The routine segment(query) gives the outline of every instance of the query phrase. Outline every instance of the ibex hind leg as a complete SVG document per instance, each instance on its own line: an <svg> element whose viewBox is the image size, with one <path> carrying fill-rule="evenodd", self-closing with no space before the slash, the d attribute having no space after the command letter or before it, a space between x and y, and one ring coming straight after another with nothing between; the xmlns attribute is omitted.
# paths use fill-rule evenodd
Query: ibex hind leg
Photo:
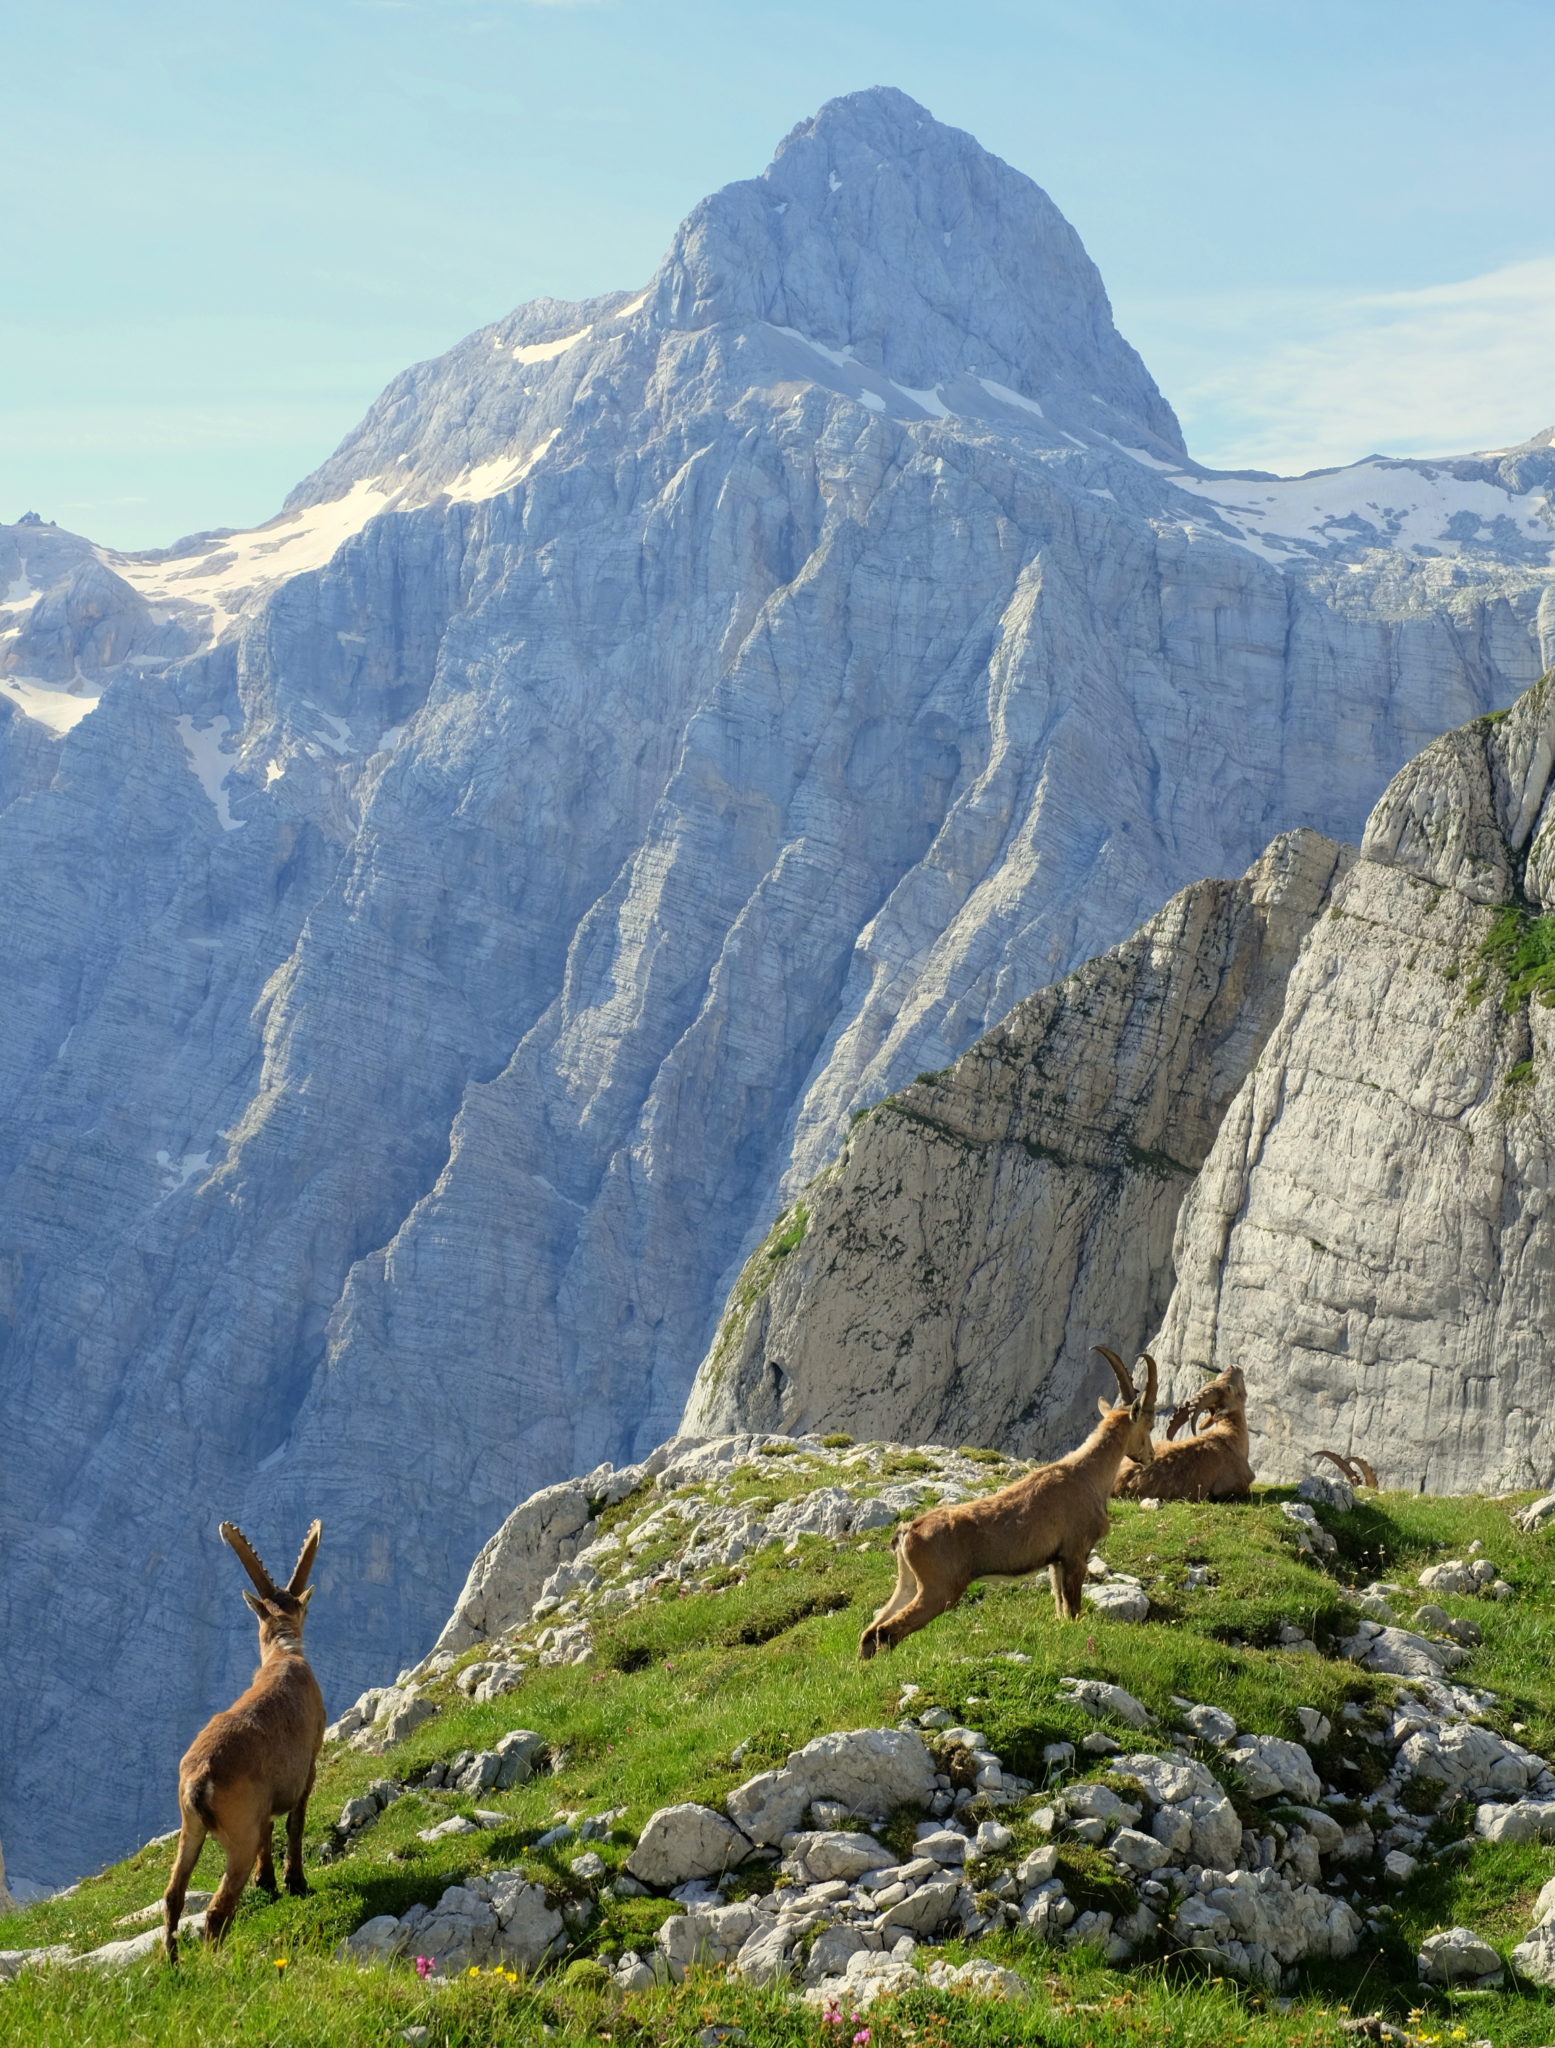
<svg viewBox="0 0 1555 2048"><path fill-rule="evenodd" d="M226 1853L226 1869L206 1914L206 1940L213 1945L222 1942L250 1875L270 1841L272 1825L268 1797L246 1787L243 1794L231 1797L216 1817L215 1831Z"/></svg>
<svg viewBox="0 0 1555 2048"><path fill-rule="evenodd" d="M181 1806L181 1829L174 1864L164 1896L164 1948L170 1964L177 1962L177 1932L185 1901L189 1879L196 1865L207 1835L206 1823L192 1807Z"/></svg>
<svg viewBox="0 0 1555 2048"><path fill-rule="evenodd" d="M273 1826L267 1822L264 1827L253 1873L254 1883L273 1899L279 1896L279 1887L277 1879L274 1858Z"/></svg>
<svg viewBox="0 0 1555 2048"><path fill-rule="evenodd" d="M920 1630L958 1602L966 1586L962 1585L946 1586L931 1591L920 1587L915 1597L904 1607L876 1625L877 1647L891 1650L909 1635Z"/></svg>
<svg viewBox="0 0 1555 2048"><path fill-rule="evenodd" d="M315 1772L311 1769L307 1784L299 1800L294 1804L287 1817L287 1848L285 1862L285 1885L288 1893L295 1896L308 1896L309 1890L303 1869L303 1840L307 1808L313 1787Z"/></svg>
<svg viewBox="0 0 1555 2048"><path fill-rule="evenodd" d="M1072 1620L1080 1618L1082 1608L1082 1590L1085 1582L1088 1553L1075 1558L1054 1560L1048 1568L1057 1612L1060 1618Z"/></svg>
<svg viewBox="0 0 1555 2048"><path fill-rule="evenodd" d="M859 1658L866 1661L875 1655L878 1650L891 1647L890 1639L881 1635L882 1625L896 1615L918 1595L918 1580L899 1547L897 1555L897 1581L890 1598L875 1614L860 1638Z"/></svg>

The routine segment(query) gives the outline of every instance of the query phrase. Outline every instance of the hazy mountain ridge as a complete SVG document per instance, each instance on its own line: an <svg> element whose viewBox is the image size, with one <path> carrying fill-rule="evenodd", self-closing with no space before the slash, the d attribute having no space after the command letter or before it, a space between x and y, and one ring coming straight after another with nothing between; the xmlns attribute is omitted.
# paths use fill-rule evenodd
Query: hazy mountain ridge
<svg viewBox="0 0 1555 2048"><path fill-rule="evenodd" d="M403 377L269 527L130 557L34 525L0 529L0 852L16 885L2 925L14 981L0 1187L7 1260L0 1398L11 1450L0 1623L19 1678L5 1702L0 1831L26 1875L60 1874L162 1820L181 1728L245 1666L211 1527L236 1505L263 1530L326 1518L319 1658L330 1691L352 1690L421 1640L483 1538L526 1490L670 1434L729 1276L791 1182L831 1156L850 1109L955 1056L1028 991L1120 938L1184 882L1245 867L1276 831L1303 824L1354 837L1387 774L1438 731L1506 700L1555 656L1551 572L1526 558L1542 470L1519 456L1505 488L1517 545L1350 526L1268 558L1204 484L1072 233L1038 189L896 93L834 101L792 137L772 172L699 207L646 292L526 308ZM129 1716L150 1732L145 1780L102 1793L96 1735ZM69 1630L39 1641L36 1614L70 1614Z"/></svg>

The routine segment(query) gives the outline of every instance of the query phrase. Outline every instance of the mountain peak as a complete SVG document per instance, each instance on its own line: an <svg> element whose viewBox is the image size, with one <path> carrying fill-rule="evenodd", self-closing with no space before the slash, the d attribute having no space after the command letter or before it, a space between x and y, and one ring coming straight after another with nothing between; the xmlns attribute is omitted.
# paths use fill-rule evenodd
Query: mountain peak
<svg viewBox="0 0 1555 2048"><path fill-rule="evenodd" d="M910 389L935 386L961 373L994 378L1041 405L1055 420L1183 453L1179 424L1137 355L1116 330L1102 281L1073 228L1037 184L894 88L878 87L833 99L788 134L762 176L730 185L700 204L683 225L660 273L658 308L677 327L763 320L853 355Z"/></svg>

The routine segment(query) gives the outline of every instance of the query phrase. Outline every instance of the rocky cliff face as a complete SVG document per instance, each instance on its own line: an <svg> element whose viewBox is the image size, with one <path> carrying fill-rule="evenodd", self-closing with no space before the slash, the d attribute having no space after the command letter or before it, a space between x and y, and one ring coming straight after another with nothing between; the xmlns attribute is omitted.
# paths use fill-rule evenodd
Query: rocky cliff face
<svg viewBox="0 0 1555 2048"><path fill-rule="evenodd" d="M1296 1476L1314 1445L1357 1451L1375 1463L1382 1484L1441 1493L1542 1484L1555 1464L1555 1389L1547 1341L1555 1290L1555 1019L1555 798L1555 689L1547 677L1501 721L1482 720L1435 743L1395 779L1370 818L1361 854L1292 972L1281 1022L1225 1120L1182 1216L1175 1255L1178 1283L1158 1341L1174 1360L1242 1364L1248 1376L1255 1461L1271 1478Z"/></svg>
<svg viewBox="0 0 1555 2048"><path fill-rule="evenodd" d="M1555 1287L1555 1068L1555 679L1545 678L1507 712L1445 735L1396 776L1371 815L1358 859L1304 835L1277 843L1242 884L1191 887L1125 945L1021 1005L942 1076L926 1076L876 1109L748 1263L692 1390L687 1431L790 1425L869 1434L888 1415L910 1441L961 1436L1043 1454L1074 1440L1098 1376L1084 1349L1095 1338L1158 1354L1169 1396L1234 1363L1248 1375L1254 1465L1268 1479L1299 1479L1319 1447L1363 1454L1387 1486L1446 1493L1544 1484L1555 1464L1555 1394L1545 1340Z"/></svg>
<svg viewBox="0 0 1555 2048"><path fill-rule="evenodd" d="M1175 1217L1229 1105L1280 1013L1287 975L1349 856L1317 834L1283 836L1241 881L1193 884L1124 944L1022 1003L941 1076L925 1075L858 1121L834 1167L814 1181L746 1264L693 1389L682 1428L709 1436L739 1428L877 1435L886 1425L912 1442L962 1440L1040 1455L1074 1442L1111 1377L1088 1347L1106 1341L1131 1358L1158 1322L1169 1291Z"/></svg>
<svg viewBox="0 0 1555 2048"><path fill-rule="evenodd" d="M1387 775L1438 732L1508 699L1554 659L1546 447L1454 466L1378 465L1297 486L1204 473L1111 317L1097 274L1044 194L895 92L835 101L788 139L768 173L699 207L645 291L525 307L400 379L274 523L128 558L32 522L0 532L0 928L11 997L0 1067L0 1413L8 1454L0 1521L0 1825L20 1871L54 1878L168 1823L172 1765L190 1730L243 1679L251 1642L214 1522L235 1512L278 1549L324 1516L314 1652L333 1698L419 1643L514 1497L670 1434L730 1277L781 1197L832 1156L851 1109L958 1055L1022 996L1117 939L1193 878L1241 870L1283 828L1354 836ZM103 1783L96 1757L133 1725L145 1770Z"/></svg>

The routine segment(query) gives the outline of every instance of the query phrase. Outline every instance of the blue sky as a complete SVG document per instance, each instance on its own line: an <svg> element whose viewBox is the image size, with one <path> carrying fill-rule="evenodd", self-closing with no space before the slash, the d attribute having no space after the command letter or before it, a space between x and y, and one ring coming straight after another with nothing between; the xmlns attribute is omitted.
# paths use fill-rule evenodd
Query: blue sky
<svg viewBox="0 0 1555 2048"><path fill-rule="evenodd" d="M761 170L782 134L830 95L894 83L1033 176L1071 217L1104 274L1121 324L1183 417L1190 445L1205 461L1295 470L1362 456L1501 445L1555 422L1555 137L1542 104L1555 53L1553 0L1412 0L961 0L831 0L825 5L723 0L63 0L6 10L8 199L0 235L0 519L31 508L117 546L158 546L191 529L260 521L342 435L392 373L534 295L572 297L645 282L683 213L708 189Z"/></svg>

